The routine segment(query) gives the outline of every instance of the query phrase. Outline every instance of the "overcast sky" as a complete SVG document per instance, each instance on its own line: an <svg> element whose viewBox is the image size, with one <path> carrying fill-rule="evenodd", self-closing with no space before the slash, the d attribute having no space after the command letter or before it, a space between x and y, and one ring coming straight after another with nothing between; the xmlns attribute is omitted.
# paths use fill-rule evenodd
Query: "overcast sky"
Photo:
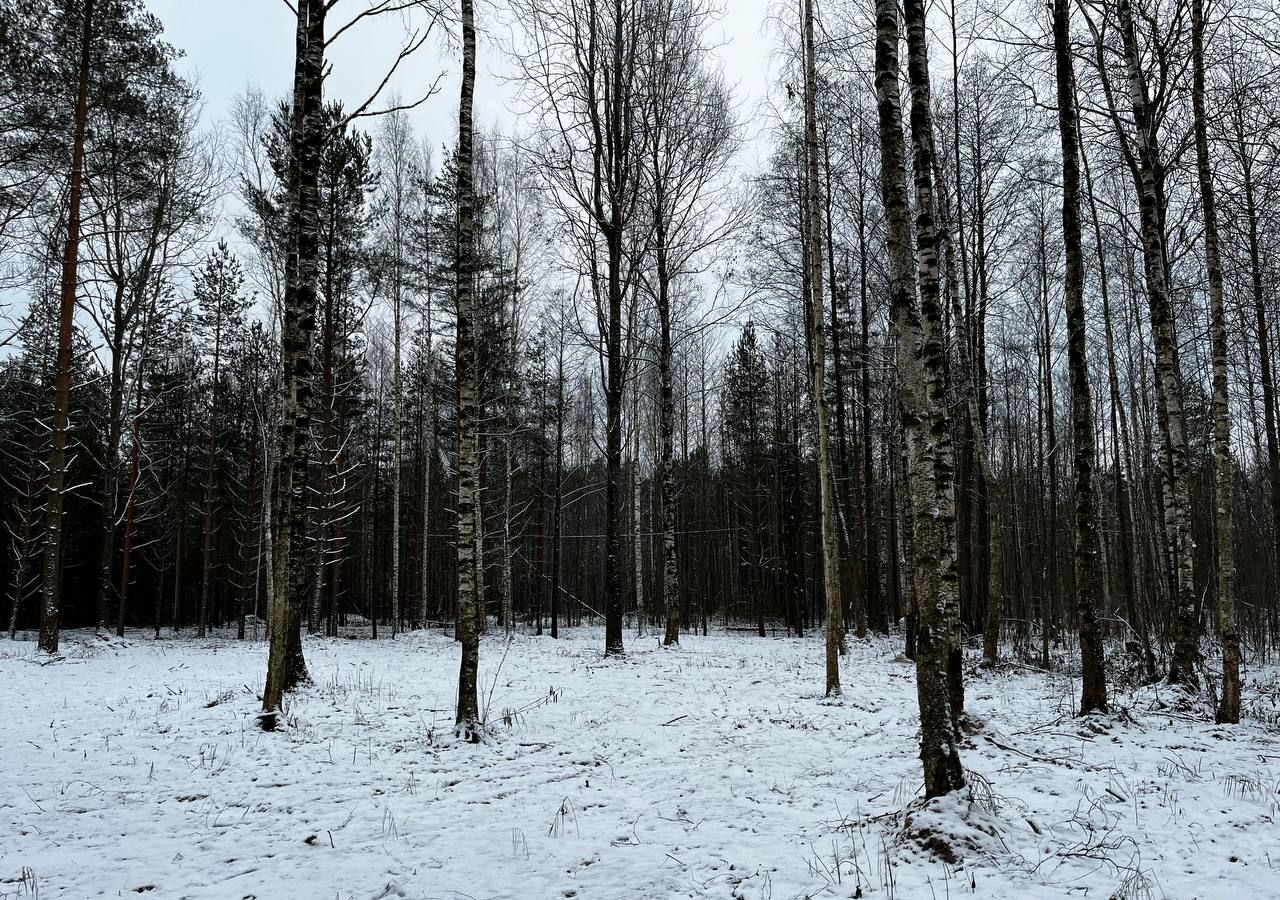
<svg viewBox="0 0 1280 900"><path fill-rule="evenodd" d="M186 54L179 67L199 82L206 101L206 119L211 122L225 119L233 97L254 83L270 96L283 97L290 88L293 64L294 16L281 0L147 0L148 6L163 22L168 40ZM759 107L767 92L773 38L765 21L770 0L722 0L726 10L709 37L717 47L717 57L735 90L750 134L758 133ZM349 107L362 102L378 83L406 38L404 26L398 16L368 19L341 37L329 51L333 71L326 85L326 98L342 99ZM442 40L435 40L402 66L388 88L407 99L419 97L426 86L442 74L439 93L412 113L415 128L436 145L453 142L456 123L458 61ZM508 133L518 128L513 85L505 81L511 70L501 48L510 41L506 29L491 27L481 40L475 118L480 127L499 126ZM330 14L328 29L330 34L373 0L341 0ZM503 0L493 0L501 12Z"/></svg>

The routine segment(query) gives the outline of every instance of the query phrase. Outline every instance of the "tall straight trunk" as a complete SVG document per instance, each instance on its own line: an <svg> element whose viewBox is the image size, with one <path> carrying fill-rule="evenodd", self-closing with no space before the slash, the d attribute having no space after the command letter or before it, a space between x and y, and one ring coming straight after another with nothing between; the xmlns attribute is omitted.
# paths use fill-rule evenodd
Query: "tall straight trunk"
<svg viewBox="0 0 1280 900"><path fill-rule="evenodd" d="M634 587L637 615L637 636L644 636L646 614L644 588L644 569L641 492L640 448L639 385L637 383L633 408L632 463L632 511Z"/></svg>
<svg viewBox="0 0 1280 900"><path fill-rule="evenodd" d="M950 429L944 414L930 406L929 381L941 383L940 346L931 347L928 356L922 354L923 329L915 296L916 264L911 245L911 222L899 87L899 25L897 0L877 0L875 71L881 153L881 174L889 253L892 332L896 347L898 393L907 466L909 505L912 519L910 579L921 601L914 635L918 701L921 721L921 752L926 797L938 797L965 786L947 681L948 649L939 557L949 555L954 569L954 547L944 546L945 535L934 518L937 497L931 496L935 473L933 442ZM923 9L912 0L917 38L923 52Z"/></svg>
<svg viewBox="0 0 1280 900"><path fill-rule="evenodd" d="M215 311L215 330L212 381L210 436L207 458L206 484L203 517L203 543L201 592L198 627L198 637L205 638L209 625L209 606L212 582L214 543L214 506L217 471L217 457L220 395L219 387L221 356L222 322L220 305Z"/></svg>
<svg viewBox="0 0 1280 900"><path fill-rule="evenodd" d="M612 26L605 79L609 93L603 114L593 114L600 138L606 146L598 149L598 160L595 176L597 192L607 193L606 210L596 201L598 227L605 241L607 254L606 377L606 529L604 597L606 656L623 654L622 535L622 417L625 364L622 337L622 314L624 287L622 276L626 186L633 173L627 170L630 120L627 112L630 99L625 93L624 30L628 14L622 0L613 0L611 14Z"/></svg>
<svg viewBox="0 0 1280 900"><path fill-rule="evenodd" d="M504 476L503 525L502 562L500 585L503 623L506 634L511 635L514 630L514 599L513 595L512 542L513 451L511 437L503 437L504 459L503 470Z"/></svg>
<svg viewBox="0 0 1280 900"><path fill-rule="evenodd" d="M114 306L114 321L109 350L111 365L108 381L108 413L102 460L102 475L99 536L99 549L95 620L96 628L100 632L106 625L112 587L111 578L115 555L114 537L116 525L119 484L119 446L123 431L125 335L124 318L126 314L124 308L125 287L122 283L117 287Z"/></svg>
<svg viewBox="0 0 1280 900"><path fill-rule="evenodd" d="M557 360L557 393L556 408L557 412L555 446L556 454L554 480L552 552L550 598L550 634L553 639L558 639L560 614L560 577L562 545L564 447L564 356L562 343Z"/></svg>
<svg viewBox="0 0 1280 900"><path fill-rule="evenodd" d="M940 639L944 648L949 713L957 730L964 703L959 614L959 581L954 452L948 408L945 345L939 269L937 214L933 182L935 153L928 62L926 14L923 0L908 0L904 6L911 104L910 113L916 196L916 253L919 265L921 341L927 407L930 419L928 436L933 467L928 476L908 479L919 483L912 490L928 491L932 486L933 539L920 542L931 548L930 558L937 567L936 589L917 593L922 605L936 605L942 617Z"/></svg>
<svg viewBox="0 0 1280 900"><path fill-rule="evenodd" d="M825 168L824 212L825 248L829 276L832 382L835 405L834 414L836 457L833 475L835 501L841 552L839 567L843 606L842 627L848 628L848 618L853 620L854 633L860 640L866 636L866 611L864 586L860 583L864 568L861 559L854 561L855 550L860 553L865 545L861 533L852 533L851 528L859 524L856 519L851 527L855 500L851 493L855 480L851 467L849 444L849 422L847 417L844 373L845 355L842 349L842 330L839 319L839 298L832 204L832 181L830 157L830 142L824 133L822 142ZM857 421L855 416L853 424L855 446L857 439ZM841 653L848 651L842 635Z"/></svg>
<svg viewBox="0 0 1280 900"><path fill-rule="evenodd" d="M667 646L678 644L681 626L680 585L676 538L676 492L674 462L674 398L672 378L672 349L669 270L666 251L665 228L662 215L658 215L656 224L657 308L659 323L659 347L658 360L660 391L659 424L660 459L659 464L663 565L663 596L666 620L663 644Z"/></svg>
<svg viewBox="0 0 1280 900"><path fill-rule="evenodd" d="M430 525L431 481L436 438L436 409L434 353L432 322L433 309L431 287L428 282L426 294L425 326L427 339L426 360L426 385L424 389L427 398L426 431L423 441L423 457L421 524L422 538L419 610L419 626L425 626L430 593L431 556L429 552L430 544Z"/></svg>
<svg viewBox="0 0 1280 900"><path fill-rule="evenodd" d="M181 628L180 614L184 585L184 573L183 556L185 548L186 526L185 504L179 495L178 502L178 520L175 541L174 586L172 600L172 627L176 637ZM185 483L188 465L185 451L182 470L183 474L181 483Z"/></svg>
<svg viewBox="0 0 1280 900"><path fill-rule="evenodd" d="M547 498L546 475L547 455L543 447L539 453L539 461L537 483L538 504L536 517L537 523L532 579L532 601L535 606L535 635L542 636L544 629L544 621L547 578L546 574L546 528ZM545 411L546 407L545 381L539 397L539 437L544 438L546 431Z"/></svg>
<svg viewBox="0 0 1280 900"><path fill-rule="evenodd" d="M1174 572L1174 644L1167 681L1195 690L1199 684L1199 617L1194 586L1194 546L1192 534L1188 452L1177 341L1168 285L1167 252L1164 230L1164 173L1155 120L1141 63L1130 0L1118 0L1117 11L1127 70L1137 146L1137 163L1134 173L1139 202L1141 237L1156 368L1157 417L1166 447L1166 485L1164 513Z"/></svg>
<svg viewBox="0 0 1280 900"><path fill-rule="evenodd" d="M250 530L255 518L254 510L257 498L257 469L258 455L255 448L250 447L249 464L246 479L248 491L240 549L240 564L242 572L249 572ZM243 583L237 588L237 640L244 640L246 636L246 619L248 604L246 596L247 592ZM256 584L257 572L255 568L253 576L255 580L254 591L256 596Z"/></svg>
<svg viewBox="0 0 1280 900"><path fill-rule="evenodd" d="M78 280L77 274L81 224L81 208L92 38L94 0L84 0L80 58L69 183L68 223L62 263L59 310L59 333L53 409L52 438L49 459L49 493L46 510L39 650L49 654L57 653L59 644L61 609L61 547L67 440L69 419L73 326Z"/></svg>
<svg viewBox="0 0 1280 900"><path fill-rule="evenodd" d="M1068 364L1072 403L1072 424L1074 459L1075 565L1074 569L1077 623L1082 661L1081 714L1106 710L1108 704L1102 641L1097 615L1101 578L1098 565L1097 503L1093 479L1096 465L1095 435L1087 356L1084 299L1084 264L1080 204L1080 166L1073 63L1071 55L1069 0L1054 0L1054 31L1059 129L1062 153L1063 195L1062 213L1064 250L1066 261L1064 291L1068 337Z"/></svg>
<svg viewBox="0 0 1280 900"><path fill-rule="evenodd" d="M479 718L477 690L479 639L476 617L478 607L475 540L477 536L478 460L476 456L477 362L473 339L475 312L474 284L475 262L475 199L473 189L473 110L476 63L476 36L473 0L461 0L463 55L459 110L459 131L457 153L458 243L455 259L457 309L456 366L458 409L457 579L458 605L456 627L461 646L455 732L464 740L478 740Z"/></svg>
<svg viewBox="0 0 1280 900"><path fill-rule="evenodd" d="M402 303L399 267L400 263L397 258L396 284L393 289L393 446L391 547L392 563L390 577L392 638L401 631L400 577L401 569L401 507L403 464L403 430L401 343L402 321Z"/></svg>
<svg viewBox="0 0 1280 900"><path fill-rule="evenodd" d="M261 725L268 730L276 726L285 692L308 679L300 632L306 585L304 549L306 534L305 490L310 436L312 389L312 348L315 328L318 250L318 174L324 137L321 119L324 70L325 16L329 4L321 0L298 0L294 80L287 179L288 209L284 310L281 338L281 390L274 477L272 481L272 547L273 617Z"/></svg>
<svg viewBox="0 0 1280 900"><path fill-rule="evenodd" d="M805 188L808 238L807 267L809 272L808 315L811 387L817 424L818 482L823 586L826 605L826 695L840 695L839 657L843 641L843 603L839 570L839 549L835 518L835 504L829 415L826 402L826 353L824 327L822 208L820 199L817 126L816 119L816 66L814 28L814 0L804 0L803 14L805 83L804 90L805 120Z"/></svg>
<svg viewBox="0 0 1280 900"><path fill-rule="evenodd" d="M123 638L128 607L130 581L131 577L131 558L134 539L136 508L137 503L136 498L140 466L140 446L141 386L137 390L137 402L135 406L130 455L130 469L121 560L121 569L118 611L116 629L117 637Z"/></svg>
<svg viewBox="0 0 1280 900"><path fill-rule="evenodd" d="M1204 0L1191 0L1194 122L1198 177L1204 225L1205 252L1209 292L1211 345L1212 349L1215 479L1214 489L1217 576L1218 632L1223 652L1223 675L1222 694L1216 714L1219 723L1237 723L1240 715L1240 637L1236 622L1234 603L1233 488L1227 366L1227 340L1215 197L1208 142L1205 103Z"/></svg>
<svg viewBox="0 0 1280 900"><path fill-rule="evenodd" d="M620 269L622 264L621 222L613 222L607 235L608 259L606 362L606 552L604 593L605 611L605 655L619 655L624 652L623 639L622 561L621 554L623 361L621 336L622 290Z"/></svg>
<svg viewBox="0 0 1280 900"><path fill-rule="evenodd" d="M869 303L869 264L867 198L868 192L864 177L864 144L860 127L857 145L859 155L858 178L857 225L859 248L860 335L856 377L858 382L862 407L862 470L859 515L862 521L864 575L863 585L866 596L863 602L864 608L877 610L877 621L887 628L887 620L881 608L879 555L880 551L876 526L868 513L871 502L873 480L872 411L870 392L870 366L869 343L870 320Z"/></svg>
<svg viewBox="0 0 1280 900"><path fill-rule="evenodd" d="M1041 383L1043 387L1043 401L1038 414L1043 421L1043 429L1037 431L1044 436L1044 449L1039 455L1043 471L1047 476L1047 494L1041 493L1047 497L1040 510L1043 536L1042 577L1040 596L1041 640L1041 666L1047 670L1051 665L1050 645L1053 627L1054 599L1059 589L1058 568L1058 463L1060 448L1057 431L1056 404L1054 395L1053 352L1048 267L1047 223L1043 218L1039 223L1037 237L1037 265L1041 306L1043 318L1039 346Z"/></svg>
<svg viewBox="0 0 1280 900"><path fill-rule="evenodd" d="M134 539L138 486L141 462L141 425L144 375L150 320L144 321L135 386L134 410L131 425L130 465L125 517L116 634L123 639L128 605L131 574L131 561ZM157 614L156 629L159 630L159 618Z"/></svg>

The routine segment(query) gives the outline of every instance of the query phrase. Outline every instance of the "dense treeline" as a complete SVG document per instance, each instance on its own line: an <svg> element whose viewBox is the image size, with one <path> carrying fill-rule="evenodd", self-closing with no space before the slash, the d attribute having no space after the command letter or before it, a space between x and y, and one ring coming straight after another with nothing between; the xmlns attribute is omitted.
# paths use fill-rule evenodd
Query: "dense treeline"
<svg viewBox="0 0 1280 900"><path fill-rule="evenodd" d="M270 617L281 689L306 676L294 629L334 636L357 625L376 638L423 627L528 629L540 634L603 620L609 654L625 648L624 625L665 638L720 625L773 634L828 628L828 690L836 692L843 641L899 627L919 669L924 727L949 747L964 706L960 648L972 640L991 665L1007 652L1048 667L1063 641L1082 650L1085 709L1106 709L1102 643L1124 648L1109 664L1224 694L1223 719L1238 717L1238 655L1269 656L1280 631L1280 412L1275 388L1277 215L1276 23L1273 10L1186 0L1121 0L996 13L969 3L933 10L927 35L924 4L811 2L775 22L781 62L762 169L743 175L744 114L714 59L712 0L615 0L603 4L510 2L522 127L512 136L473 129L476 11L418 2L405 58L435 30L461 28L464 63L459 136L414 133L410 111L434 93L345 107L321 93L325 48L361 16L340 3L300 0L294 93L280 102L248 89L217 139L199 119L200 97L141 0L59 0L42 16L28 0L0 0L0 287L8 301L0 408L9 632L35 627L55 651L58 625L257 633ZM926 769L929 793L946 792L962 777L945 759Z"/></svg>

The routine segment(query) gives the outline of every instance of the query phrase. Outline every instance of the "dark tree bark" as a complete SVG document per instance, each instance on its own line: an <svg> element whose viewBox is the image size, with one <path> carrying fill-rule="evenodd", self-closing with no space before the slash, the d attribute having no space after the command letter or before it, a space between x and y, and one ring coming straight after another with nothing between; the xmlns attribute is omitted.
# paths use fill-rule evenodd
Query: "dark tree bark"
<svg viewBox="0 0 1280 900"><path fill-rule="evenodd" d="M1080 211L1080 172L1074 72L1071 54L1069 0L1054 0L1053 14L1059 131L1062 153L1063 194L1062 217L1066 266L1064 291L1068 336L1068 363L1072 405L1072 427L1074 450L1075 574L1076 611L1082 660L1081 714L1107 710L1107 694L1102 641L1097 616L1101 579L1098 562L1097 503L1094 482L1096 452L1092 401L1087 358L1084 300L1084 265Z"/></svg>
<svg viewBox="0 0 1280 900"><path fill-rule="evenodd" d="M478 741L480 727L477 690L479 644L477 622L478 598L476 545L478 509L478 489L476 368L474 279L475 275L475 202L473 180L473 111L476 64L476 36L473 0L461 0L463 52L457 159L458 244L455 260L457 307L456 368L458 403L458 435L457 564L458 606L457 629L461 645L455 733L465 740Z"/></svg>
<svg viewBox="0 0 1280 900"><path fill-rule="evenodd" d="M312 386L312 354L316 321L319 208L318 183L321 150L323 145L322 100L325 39L325 15L330 4L320 0L298 0L294 77L287 177L287 242L283 320L281 336L281 393L272 494L272 601L269 657L261 723L268 731L276 726L286 692L308 679L301 639L301 619L307 597L305 548L306 530L305 488L310 437Z"/></svg>

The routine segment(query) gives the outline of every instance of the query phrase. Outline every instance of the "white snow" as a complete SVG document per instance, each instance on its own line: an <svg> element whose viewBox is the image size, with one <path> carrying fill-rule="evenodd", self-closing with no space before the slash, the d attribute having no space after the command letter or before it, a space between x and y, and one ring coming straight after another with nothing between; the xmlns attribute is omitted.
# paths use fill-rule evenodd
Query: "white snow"
<svg viewBox="0 0 1280 900"><path fill-rule="evenodd" d="M1070 715L1078 681L1020 668L970 675L969 710L977 724L962 749L973 787L962 796L921 805L913 668L896 658L898 641L854 642L842 665L845 695L823 699L821 635L801 640L737 634L689 635L677 651L631 636L625 660L603 660L601 632L586 628L561 638L485 636L480 683L492 737L477 747L450 738L458 648L447 635L420 632L390 640L306 639L313 685L294 696L284 730L267 735L254 725L264 673L264 645L225 638L105 641L83 633L67 635L64 659L43 665L32 642L0 643L0 897L80 898L128 896L334 900L502 898L902 898L1280 898L1280 681L1273 670L1250 673L1245 694L1248 720L1239 727L1215 727L1200 710L1179 708L1168 688L1146 688L1116 697L1122 713L1083 721Z"/></svg>

